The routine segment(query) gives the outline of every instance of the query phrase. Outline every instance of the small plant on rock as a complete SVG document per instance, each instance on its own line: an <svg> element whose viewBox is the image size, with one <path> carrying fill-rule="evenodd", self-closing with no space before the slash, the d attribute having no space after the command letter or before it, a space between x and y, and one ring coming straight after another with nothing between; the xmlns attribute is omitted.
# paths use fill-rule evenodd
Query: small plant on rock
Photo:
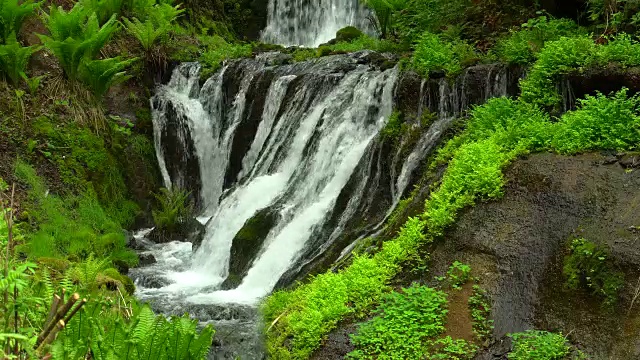
<svg viewBox="0 0 640 360"><path fill-rule="evenodd" d="M570 255L565 258L563 272L567 279L566 285L571 289L585 288L590 290L595 295L602 296L605 305L612 306L617 303L619 291L624 287L624 281L623 274L613 268L613 264L608 259L608 251L601 246L582 238L573 240L570 246Z"/></svg>
<svg viewBox="0 0 640 360"><path fill-rule="evenodd" d="M184 223L193 213L194 208L192 203L189 199L191 193L185 190L172 188L173 189L161 188L159 194L154 194L159 206L157 210L153 210L152 214L156 227L160 229L165 229L170 231L174 230L180 224Z"/></svg>
<svg viewBox="0 0 640 360"><path fill-rule="evenodd" d="M524 332L508 335L514 340L513 351L507 356L511 360L557 360L564 359L569 353L571 349L565 337L560 334L534 330L529 330Z"/></svg>

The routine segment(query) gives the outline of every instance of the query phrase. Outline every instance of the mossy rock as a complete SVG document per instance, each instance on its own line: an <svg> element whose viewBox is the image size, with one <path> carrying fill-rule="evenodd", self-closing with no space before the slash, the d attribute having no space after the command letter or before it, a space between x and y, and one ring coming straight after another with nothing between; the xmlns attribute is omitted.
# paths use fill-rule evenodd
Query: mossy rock
<svg viewBox="0 0 640 360"><path fill-rule="evenodd" d="M242 228L233 239L230 260L229 275L221 287L231 289L239 285L243 277L248 271L252 263L258 254L265 239L277 221L278 216L278 212L270 208L266 208L257 212L253 217L246 221Z"/></svg>
<svg viewBox="0 0 640 360"><path fill-rule="evenodd" d="M352 26L348 26L337 31L335 39L334 38L335 42L351 42L365 35L363 32L357 28Z"/></svg>

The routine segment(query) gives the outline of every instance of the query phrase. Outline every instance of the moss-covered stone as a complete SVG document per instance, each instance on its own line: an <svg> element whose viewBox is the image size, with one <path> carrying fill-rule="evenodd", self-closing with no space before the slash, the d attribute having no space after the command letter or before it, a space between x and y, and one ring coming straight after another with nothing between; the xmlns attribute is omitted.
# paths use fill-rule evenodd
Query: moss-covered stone
<svg viewBox="0 0 640 360"><path fill-rule="evenodd" d="M364 35L362 31L357 28L352 26L348 26L337 31L335 41L338 42L350 42Z"/></svg>
<svg viewBox="0 0 640 360"><path fill-rule="evenodd" d="M275 224L278 217L278 212L270 208L266 208L259 211L251 218L247 221L233 239L230 260L229 275L222 286L229 289L239 285L243 277L249 269L252 263L258 254L262 246L263 242Z"/></svg>

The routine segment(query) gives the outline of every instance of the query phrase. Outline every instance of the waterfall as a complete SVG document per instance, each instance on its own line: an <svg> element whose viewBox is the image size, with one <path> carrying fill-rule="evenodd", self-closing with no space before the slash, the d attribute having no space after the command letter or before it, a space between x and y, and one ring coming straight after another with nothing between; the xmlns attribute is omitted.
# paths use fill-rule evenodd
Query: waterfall
<svg viewBox="0 0 640 360"><path fill-rule="evenodd" d="M146 244L146 252L155 256L157 263L130 271L140 298L152 301L158 311L179 314L187 310L202 321L214 321L219 334L239 339L223 358L233 358L240 353L249 358L258 358L259 348L255 303L270 292L305 276L329 268L341 257L348 254L358 239L379 233L389 216L420 178L425 161L441 141L446 130L472 106L495 96L512 95L518 81L507 68L497 65L482 65L469 68L453 81L446 79L425 80L410 73L399 75L397 68L382 70L369 60L371 52L332 56L284 65L272 65L272 54L263 54L255 58L232 61L200 86L200 65L187 62L176 67L169 82L159 87L151 102L152 106L156 152L165 185L189 190L205 226L204 241L194 252L190 243ZM397 139L387 139L380 134L394 108L403 113L405 124L411 131Z"/></svg>
<svg viewBox="0 0 640 360"><path fill-rule="evenodd" d="M331 214L336 200L391 113L397 69L382 71L360 63L358 56L333 56L311 62L275 67L260 58L238 61L221 70L198 89L199 65L183 64L175 69L171 81L159 89L152 102L157 153L166 185L180 186L197 192L199 208L209 217L204 242L182 270L167 273L168 291L191 289L189 301L199 303L253 303L270 292L288 269L299 260L315 230L322 227ZM228 276L234 238L247 222L264 208L277 213L277 220L269 232L239 285L234 289L221 291L220 286Z"/></svg>
<svg viewBox="0 0 640 360"><path fill-rule="evenodd" d="M262 41L287 46L298 46L315 47L334 38L338 30L347 26L354 26L364 30L369 28L368 12L359 0L269 0L268 9L267 27L263 30Z"/></svg>

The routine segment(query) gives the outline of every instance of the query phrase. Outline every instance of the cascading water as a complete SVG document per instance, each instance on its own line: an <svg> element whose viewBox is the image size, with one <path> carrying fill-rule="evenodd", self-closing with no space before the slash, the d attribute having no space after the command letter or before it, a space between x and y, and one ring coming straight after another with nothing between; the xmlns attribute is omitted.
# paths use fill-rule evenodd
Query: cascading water
<svg viewBox="0 0 640 360"><path fill-rule="evenodd" d="M262 41L287 46L298 46L315 47L335 37L337 31L347 26L354 26L365 30L369 28L368 12L362 4L361 0L269 0L267 25L262 34Z"/></svg>
<svg viewBox="0 0 640 360"><path fill-rule="evenodd" d="M200 319L213 321L226 348L217 352L213 357L258 359L260 355L255 304L276 287L289 284L312 268L325 269L359 237L376 232L414 182L421 163L438 142L448 126L470 106L507 93L508 73L503 67L468 68L453 84L444 79L417 82L413 88L398 81L398 70L383 70L370 63L370 52L331 56L300 63L272 66L270 53L230 63L199 88L199 64L190 63L177 66L169 84L160 87L152 101L156 150L165 184L191 190L206 225L204 241L194 253L189 242L148 245L146 253L153 254L157 262L150 266L132 270L131 276L136 279L139 298L151 300L158 310L168 313L189 312ZM409 108L401 103L410 97L415 104L415 119L429 112L435 119L415 142L394 146L380 134L394 107ZM246 235L257 231L247 225L260 223L260 235L246 241Z"/></svg>

